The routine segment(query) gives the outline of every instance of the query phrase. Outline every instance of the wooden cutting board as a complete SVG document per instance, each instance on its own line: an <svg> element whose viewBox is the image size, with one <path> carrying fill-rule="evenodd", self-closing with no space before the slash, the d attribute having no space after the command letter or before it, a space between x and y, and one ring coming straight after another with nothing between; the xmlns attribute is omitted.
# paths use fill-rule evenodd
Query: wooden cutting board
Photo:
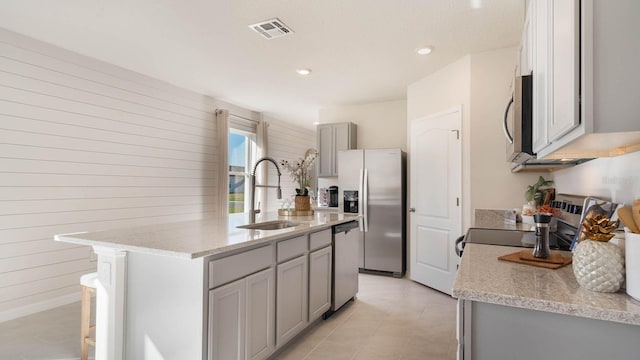
<svg viewBox="0 0 640 360"><path fill-rule="evenodd" d="M572 258L567 256L562 255L557 253L552 253L548 259L542 259L536 258L531 254L531 250L524 250L505 255L498 257L499 260L507 261L522 264L551 269L557 269L566 266L572 262Z"/></svg>

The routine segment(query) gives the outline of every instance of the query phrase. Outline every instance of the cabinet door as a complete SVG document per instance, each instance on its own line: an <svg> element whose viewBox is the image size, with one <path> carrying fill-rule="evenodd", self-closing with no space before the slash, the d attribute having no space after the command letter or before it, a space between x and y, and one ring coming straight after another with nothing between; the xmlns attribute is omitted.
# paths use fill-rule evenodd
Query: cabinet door
<svg viewBox="0 0 640 360"><path fill-rule="evenodd" d="M309 323L323 315L331 306L331 275L332 247L329 246L310 253L309 256Z"/></svg>
<svg viewBox="0 0 640 360"><path fill-rule="evenodd" d="M246 285L246 327L245 350L247 360L258 360L265 359L274 351L275 307L275 281L274 270L271 268L250 276L245 279Z"/></svg>
<svg viewBox="0 0 640 360"><path fill-rule="evenodd" d="M533 107L532 128L533 136L532 143L533 151L537 153L548 144L547 130L550 113L551 78L549 67L551 52L549 48L550 40L550 26L549 22L551 5L549 0L532 0L532 8L533 50Z"/></svg>
<svg viewBox="0 0 640 360"><path fill-rule="evenodd" d="M548 124L548 132L549 142L553 142L574 128L579 125L579 7L578 0L553 0L550 5L552 16L550 23L552 34L551 58L552 88L552 111Z"/></svg>
<svg viewBox="0 0 640 360"><path fill-rule="evenodd" d="M334 124L334 162L332 172L333 170L333 176L338 176L338 151L351 149L350 138L351 140L351 128L350 123L343 123L339 124Z"/></svg>
<svg viewBox="0 0 640 360"><path fill-rule="evenodd" d="M527 5L527 11L525 16L525 20L523 30L520 47L520 62L519 69L520 67L519 75L527 75L531 74L532 68L532 56L533 52L531 48L532 46L532 24L531 17L532 19L531 1Z"/></svg>
<svg viewBox="0 0 640 360"><path fill-rule="evenodd" d="M208 355L208 360L244 360L245 308L245 280L241 279L227 285L214 289L209 292Z"/></svg>
<svg viewBox="0 0 640 360"><path fill-rule="evenodd" d="M332 125L320 125L317 127L318 149L319 153L318 160L318 176L334 176L334 150L333 127Z"/></svg>
<svg viewBox="0 0 640 360"><path fill-rule="evenodd" d="M307 265L307 254L278 265L277 270L276 319L276 346L280 347L292 338L307 325L307 316L308 302L307 298L308 290Z"/></svg>

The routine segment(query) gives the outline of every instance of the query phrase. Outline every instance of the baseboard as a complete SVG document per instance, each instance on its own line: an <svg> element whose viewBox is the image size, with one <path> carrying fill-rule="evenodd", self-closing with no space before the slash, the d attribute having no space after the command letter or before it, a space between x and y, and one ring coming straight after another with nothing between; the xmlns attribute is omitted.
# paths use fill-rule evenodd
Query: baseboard
<svg viewBox="0 0 640 360"><path fill-rule="evenodd" d="M75 292L73 293L44 301L23 306L13 309L0 312L0 323L33 314L43 311L52 309L61 306L80 301L81 297L81 292Z"/></svg>

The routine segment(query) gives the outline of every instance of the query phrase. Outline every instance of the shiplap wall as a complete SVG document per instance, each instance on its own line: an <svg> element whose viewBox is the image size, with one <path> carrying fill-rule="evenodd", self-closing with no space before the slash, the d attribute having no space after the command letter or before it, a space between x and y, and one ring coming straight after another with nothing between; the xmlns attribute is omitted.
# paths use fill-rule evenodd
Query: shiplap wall
<svg viewBox="0 0 640 360"><path fill-rule="evenodd" d="M90 248L52 241L54 234L98 230L163 222L197 219L205 215L215 215L217 158L214 107L211 99L139 74L0 29L0 321L77 300L79 276L95 270L95 262L90 262Z"/></svg>
<svg viewBox="0 0 640 360"><path fill-rule="evenodd" d="M316 134L314 130L299 127L279 121L276 119L266 117L265 120L269 123L268 130L268 154L280 163L281 160L295 161L303 156L305 152L308 148L316 148ZM283 199L290 197L295 195L295 190L298 186L292 179L287 171L283 169L281 181ZM268 190L267 201L267 210L274 211L280 208L281 200L277 199L275 190ZM277 184L277 174L270 166L268 176L268 184Z"/></svg>

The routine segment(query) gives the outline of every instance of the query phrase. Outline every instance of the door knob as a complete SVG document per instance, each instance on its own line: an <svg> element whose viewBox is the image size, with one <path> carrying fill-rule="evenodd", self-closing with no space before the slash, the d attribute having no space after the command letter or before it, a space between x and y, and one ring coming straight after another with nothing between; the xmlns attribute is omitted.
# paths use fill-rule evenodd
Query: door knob
<svg viewBox="0 0 640 360"><path fill-rule="evenodd" d="M412 213L416 211L415 208L411 207L413 208L409 208L408 210L411 214Z"/></svg>

